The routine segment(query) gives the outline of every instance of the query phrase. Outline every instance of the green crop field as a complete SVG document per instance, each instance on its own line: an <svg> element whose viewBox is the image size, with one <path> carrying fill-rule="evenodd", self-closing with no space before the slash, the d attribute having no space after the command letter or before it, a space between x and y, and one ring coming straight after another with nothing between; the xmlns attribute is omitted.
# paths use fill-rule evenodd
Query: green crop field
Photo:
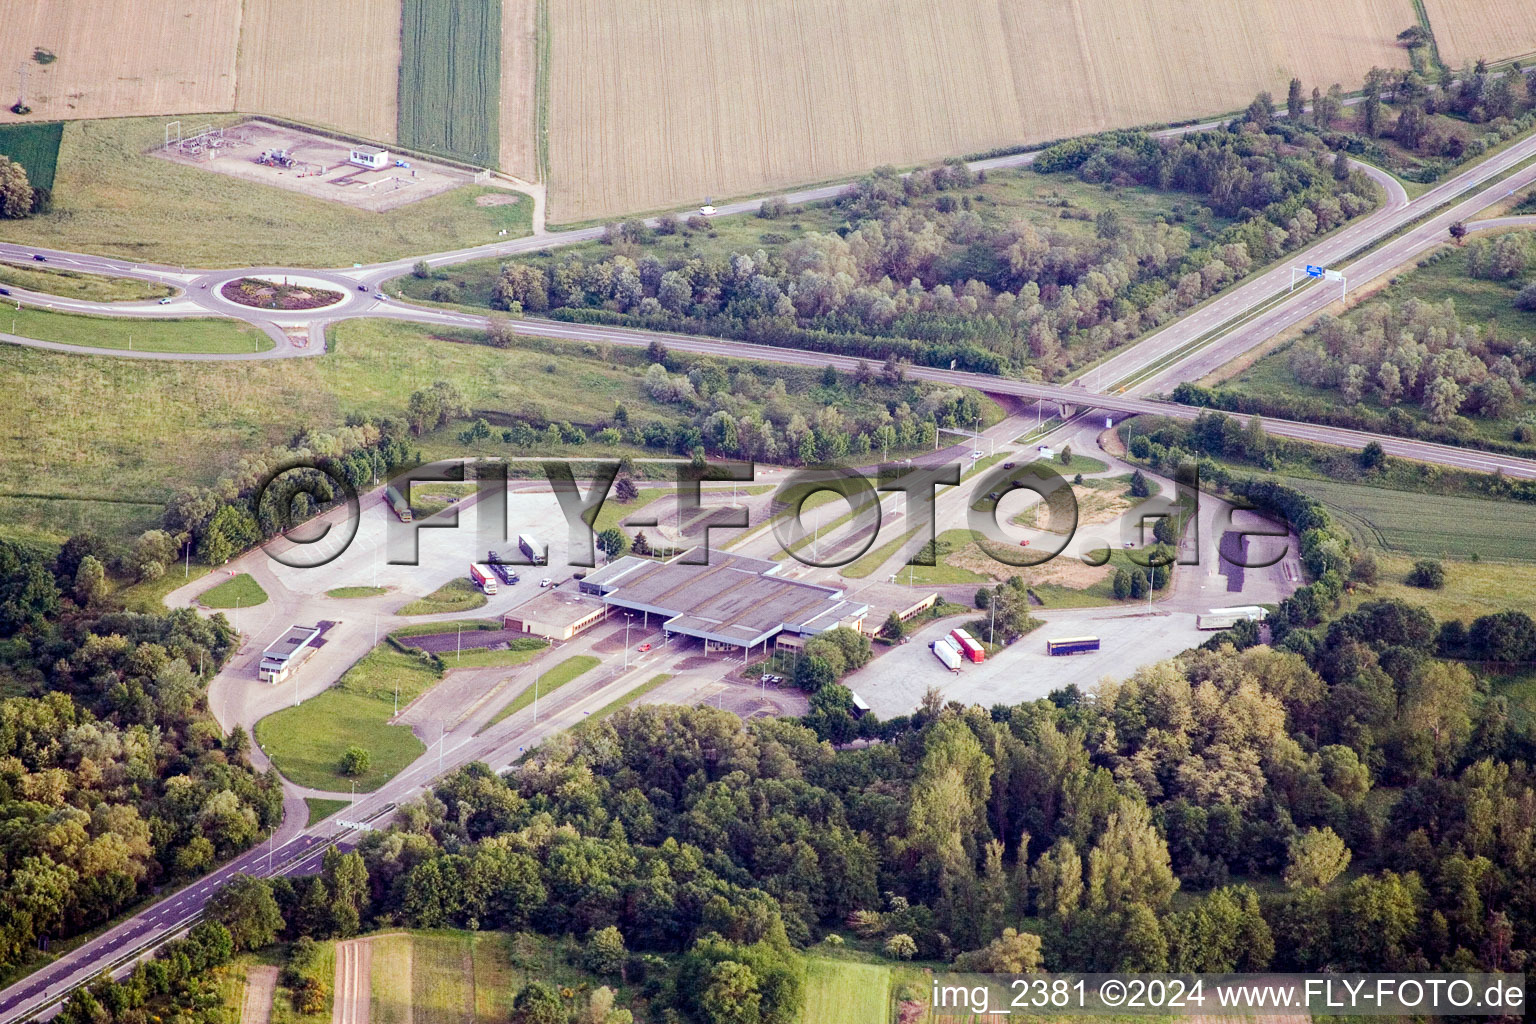
<svg viewBox="0 0 1536 1024"><path fill-rule="evenodd" d="M438 683L438 676L419 658L382 644L354 664L333 687L298 705L284 709L259 721L255 730L257 740L283 774L298 785L344 793L353 781L359 793L377 789L426 750L408 726L387 724L394 711L397 689L400 708ZM370 753L370 769L354 780L340 773L339 762L348 746L357 745Z"/></svg>
<svg viewBox="0 0 1536 1024"><path fill-rule="evenodd" d="M411 983L411 1024L464 1024L473 1011L474 999L473 961L469 934L462 932L434 932L412 935Z"/></svg>
<svg viewBox="0 0 1536 1024"><path fill-rule="evenodd" d="M891 1011L891 967L815 957L808 957L803 1020L809 1024L878 1024L889 1019Z"/></svg>
<svg viewBox="0 0 1536 1024"><path fill-rule="evenodd" d="M216 585L198 596L199 603L208 608L217 609L247 608L264 603L268 600L268 595L251 575L242 573Z"/></svg>
<svg viewBox="0 0 1536 1024"><path fill-rule="evenodd" d="M1410 555L1469 559L1473 556L1486 559L1536 561L1536 509L1529 504L1450 496L1418 494L1356 484L1296 477L1281 477L1282 482L1313 495L1335 510L1358 540L1372 547Z"/></svg>
<svg viewBox="0 0 1536 1024"><path fill-rule="evenodd" d="M38 123L0 125L0 156L5 156L20 164L26 169L28 180L33 186L50 190L54 188L59 151L64 127L64 122L42 122Z"/></svg>
<svg viewBox="0 0 1536 1024"><path fill-rule="evenodd" d="M485 167L495 166L499 158L501 0L463 0L449 5L426 0L405 0L402 11L401 60L399 81L398 136L403 146L452 157Z"/></svg>
<svg viewBox="0 0 1536 1024"><path fill-rule="evenodd" d="M400 933L377 936L371 940L370 989L370 1024L410 1024L411 1020L414 939L410 935Z"/></svg>

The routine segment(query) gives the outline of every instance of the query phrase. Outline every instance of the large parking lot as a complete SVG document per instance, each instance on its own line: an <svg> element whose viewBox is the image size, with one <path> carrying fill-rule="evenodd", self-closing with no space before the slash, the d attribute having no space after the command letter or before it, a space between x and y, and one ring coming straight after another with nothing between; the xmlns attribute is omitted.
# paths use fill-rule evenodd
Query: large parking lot
<svg viewBox="0 0 1536 1024"><path fill-rule="evenodd" d="M981 664L962 663L959 673L949 672L928 647L930 643L967 619L959 616L927 627L912 636L909 642L878 656L872 663L844 681L883 718L914 711L930 687L937 687L945 699L986 706L1032 701L1070 684L1089 689L1105 678L1123 679L1141 665L1167 658L1204 641L1212 634L1196 630L1194 612L1147 612L1123 606L1038 612L1047 623ZM1046 652L1047 639L1093 635L1101 638L1102 650L1091 654L1051 657Z"/></svg>

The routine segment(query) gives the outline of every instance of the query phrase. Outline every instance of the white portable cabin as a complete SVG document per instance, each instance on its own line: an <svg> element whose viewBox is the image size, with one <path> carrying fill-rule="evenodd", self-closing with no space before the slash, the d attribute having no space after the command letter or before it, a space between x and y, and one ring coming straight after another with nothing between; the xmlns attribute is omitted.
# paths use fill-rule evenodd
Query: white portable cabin
<svg viewBox="0 0 1536 1024"><path fill-rule="evenodd" d="M390 166L390 155L387 150L375 149L367 147L358 147L350 150L349 161L353 165L376 170Z"/></svg>

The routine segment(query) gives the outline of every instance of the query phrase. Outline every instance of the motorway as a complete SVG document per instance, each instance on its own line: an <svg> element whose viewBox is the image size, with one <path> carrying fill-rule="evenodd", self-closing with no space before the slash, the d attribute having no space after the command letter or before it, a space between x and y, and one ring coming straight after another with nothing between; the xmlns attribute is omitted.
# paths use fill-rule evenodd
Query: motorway
<svg viewBox="0 0 1536 1024"><path fill-rule="evenodd" d="M487 317L382 299L380 286L423 260L435 267L574 244L601 236L601 227L551 233L389 262L326 270L276 267L204 271L0 243L0 258L26 262L41 253L49 266L164 282L182 290L170 303L93 303L9 289L17 302L65 312L153 318L215 315L245 319L267 331L278 345L266 353L197 355L88 349L0 334L0 340L69 352L190 361L290 358L321 355L325 325L351 317L383 317L430 324L484 327ZM1289 283L1290 263L1259 274L1109 360L1072 385L1051 385L927 367L910 367L911 377L1078 408L1192 418L1199 410L1147 397L1177 381L1194 379L1321 310L1335 299L1330 288L1316 284L1279 299ZM1293 261L1342 266L1355 289L1445 241L1448 223L1469 218L1536 180L1536 167L1516 168L1536 155L1536 136L1521 141L1412 201L1378 170L1366 169L1387 189L1387 203L1296 256ZM267 873L268 849L254 850L120 924L0 993L0 1024L29 1017L48 1018L57 1008L48 1001L145 944L193 922L212 892L234 872ZM375 793L359 796L346 820L385 819L392 807L421 793L440 772L477 759L501 769L551 734L568 727L646 679L652 670L636 669L593 687L567 687L536 723L525 711L414 764ZM639 346L660 340L675 351L797 365L855 368L855 359L715 338L527 318L509 322L522 335ZM1270 434L1357 449L1374 440L1393 456L1522 478L1536 478L1536 461L1308 423L1266 419ZM224 283L245 276L288 277L330 285L345 294L340 303L322 310L279 315L231 304L218 293ZM333 824L306 830L290 809L270 851L273 872L311 872ZM835 183L787 195L796 204L835 197L847 186ZM1025 153L975 163L977 169L1028 164L1035 154ZM1468 224L1475 229L1531 224L1533 218L1509 218ZM310 345L294 345L285 328L310 327ZM756 200L719 206L718 214L749 212ZM1475 190L1514 169L1497 187ZM1224 332L1219 328L1247 316L1251 319ZM1378 248L1345 263L1374 244Z"/></svg>

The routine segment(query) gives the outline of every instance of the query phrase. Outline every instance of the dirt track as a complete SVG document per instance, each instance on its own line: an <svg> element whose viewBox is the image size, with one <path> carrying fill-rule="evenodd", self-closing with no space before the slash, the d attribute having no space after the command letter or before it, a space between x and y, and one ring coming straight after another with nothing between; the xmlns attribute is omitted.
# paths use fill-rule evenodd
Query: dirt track
<svg viewBox="0 0 1536 1024"><path fill-rule="evenodd" d="M363 939L336 943L335 976L332 1024L368 1024L371 999L371 944ZM241 1024L252 1024L248 1020Z"/></svg>
<svg viewBox="0 0 1536 1024"><path fill-rule="evenodd" d="M278 968L271 966L252 966L247 970L245 987L241 1008L240 1024L268 1024L272 1015L273 996L278 975Z"/></svg>

